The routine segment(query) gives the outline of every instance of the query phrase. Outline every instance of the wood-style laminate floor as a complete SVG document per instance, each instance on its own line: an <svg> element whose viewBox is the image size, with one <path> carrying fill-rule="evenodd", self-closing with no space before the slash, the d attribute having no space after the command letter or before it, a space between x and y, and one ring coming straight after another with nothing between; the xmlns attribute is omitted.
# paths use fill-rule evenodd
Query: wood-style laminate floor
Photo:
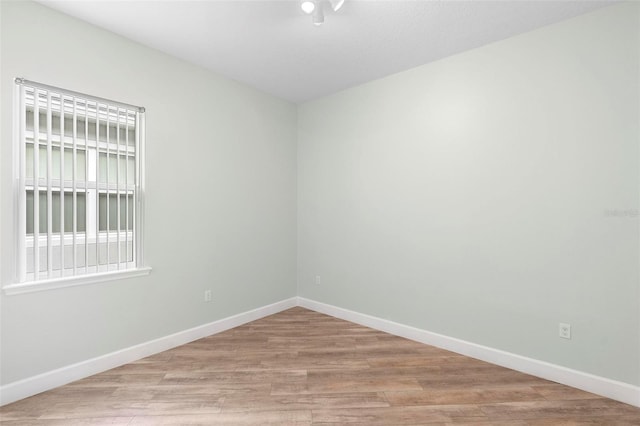
<svg viewBox="0 0 640 426"><path fill-rule="evenodd" d="M294 308L239 327L120 367L0 408L1 423L8 425L269 425L333 425L340 424L387 425L459 424L478 425L640 425L640 409L565 386L367 328L301 308Z"/></svg>

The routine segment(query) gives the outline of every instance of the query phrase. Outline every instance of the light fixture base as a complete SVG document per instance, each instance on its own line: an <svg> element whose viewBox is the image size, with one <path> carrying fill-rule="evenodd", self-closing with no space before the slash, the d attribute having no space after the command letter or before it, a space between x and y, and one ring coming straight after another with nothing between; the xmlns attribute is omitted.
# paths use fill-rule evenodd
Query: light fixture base
<svg viewBox="0 0 640 426"><path fill-rule="evenodd" d="M308 15L311 15L312 19L312 23L316 26L322 25L325 21L324 6L331 6L331 11L336 12L343 7L345 0L301 0L300 6L303 12Z"/></svg>

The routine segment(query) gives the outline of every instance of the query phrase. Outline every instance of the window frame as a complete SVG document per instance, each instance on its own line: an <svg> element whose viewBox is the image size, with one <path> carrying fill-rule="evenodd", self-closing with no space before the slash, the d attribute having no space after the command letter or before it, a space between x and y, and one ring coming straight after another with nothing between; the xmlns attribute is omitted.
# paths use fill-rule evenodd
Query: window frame
<svg viewBox="0 0 640 426"><path fill-rule="evenodd" d="M54 289L147 275L152 269L144 263L145 142L145 108L127 104L27 80L17 77L14 81L13 126L13 186L12 201L14 205L14 224L13 247L16 253L12 281L2 288L7 295ZM35 197L42 189L40 179L31 178L32 185L27 184L26 146L32 142L34 154L39 156L40 136L39 120L35 120L36 109L40 115L40 107L34 108L33 141L27 142L27 110L25 86L34 89L34 103L39 102L39 90L46 91L48 95L47 116L47 147L58 147L61 156L65 156L65 132L59 128L59 142L52 144L52 115L51 91L60 95L60 120L66 123L65 110L65 99L73 98L73 143L74 154L79 152L77 124L80 118L76 111L79 101L84 102L84 119L87 127L89 116L87 111L90 102L96 104L96 126L101 125L100 112L103 105L109 118L113 107L118 117L123 108L128 121L129 112L134 112L136 122L134 147L135 181L132 186L125 177L123 193L117 180L115 192L109 192L112 184L108 177L104 183L100 182L99 164L95 165L95 186L96 210L93 219L86 213L85 232L74 231L62 233L50 231L38 237L52 238L45 246L52 256L51 250L54 245L64 252L71 237L72 256L77 259L78 241L84 241L85 266L74 266L70 275L64 263L52 277L50 266L43 278L36 278L40 272L29 278L27 272L28 250L34 250L34 263L36 250L32 247L36 242L34 234L27 234L26 217L27 193L30 187ZM107 230L99 230L100 194L107 193L117 196L119 209L121 195L127 200L133 187L134 216L132 229L118 229L112 231L107 217ZM123 261L119 247L120 257L113 264L107 247L106 265L101 264L98 255L100 244L107 241L107 245L115 243L120 247L122 233L128 234L124 242L127 248L130 240L132 245L132 263L127 259L128 247ZM85 203L89 205L89 176L85 174L84 180L71 179L74 194L85 193ZM93 239L89 230L89 223L95 223L96 262L92 267L88 262L88 245ZM66 194L68 179L61 175L57 186L52 185L53 178L45 179L48 191ZM106 150L101 149L102 142L98 139L99 131L96 131L95 154L97 164L104 152L110 160L109 147L113 142L107 137L104 143ZM120 148L120 126L118 118L116 142L120 159L120 149L126 150L125 161L128 169L129 152L128 133L124 148ZM89 163L89 136L85 130L82 147L85 151L85 164ZM117 210L119 223L122 212ZM76 186L80 182L85 183L82 188ZM59 259L64 260L65 254L61 253ZM105 126L110 126L108 117ZM128 224L129 213L125 212ZM52 163L48 157L49 168ZM119 160L117 166L120 173Z"/></svg>

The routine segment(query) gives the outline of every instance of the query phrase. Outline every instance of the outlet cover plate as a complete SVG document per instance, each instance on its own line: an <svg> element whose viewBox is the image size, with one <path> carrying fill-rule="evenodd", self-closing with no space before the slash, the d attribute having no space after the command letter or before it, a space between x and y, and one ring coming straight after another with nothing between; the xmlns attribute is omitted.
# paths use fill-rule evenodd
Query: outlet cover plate
<svg viewBox="0 0 640 426"><path fill-rule="evenodd" d="M571 325L566 323L559 323L559 337L562 338L567 339L571 339Z"/></svg>

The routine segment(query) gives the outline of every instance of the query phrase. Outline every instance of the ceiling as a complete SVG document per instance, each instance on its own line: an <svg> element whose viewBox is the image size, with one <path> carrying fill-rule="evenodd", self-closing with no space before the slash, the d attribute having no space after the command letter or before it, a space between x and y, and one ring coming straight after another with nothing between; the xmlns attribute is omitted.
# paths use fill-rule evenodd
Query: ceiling
<svg viewBox="0 0 640 426"><path fill-rule="evenodd" d="M327 10L325 24L317 27L312 25L311 18L301 12L299 0L220 1L153 0L137 1L107 0L40 0L43 4L133 40L295 103L310 100L492 42L582 14L614 3L610 0L535 1L437 0L347 0L338 13Z"/></svg>

